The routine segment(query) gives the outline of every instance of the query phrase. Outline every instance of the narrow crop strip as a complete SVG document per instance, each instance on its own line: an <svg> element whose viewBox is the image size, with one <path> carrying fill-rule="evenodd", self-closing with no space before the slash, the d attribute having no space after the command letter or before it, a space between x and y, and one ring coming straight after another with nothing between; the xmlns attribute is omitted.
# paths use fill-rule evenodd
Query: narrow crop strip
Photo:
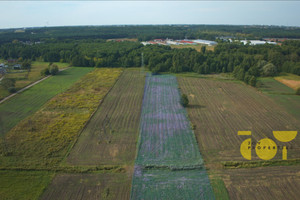
<svg viewBox="0 0 300 200"><path fill-rule="evenodd" d="M135 166L131 192L131 199L214 199L214 195L205 169L203 164L203 160L199 151L197 143L185 110L180 103L180 94L177 83L176 77L169 75L163 75L151 76L147 75L142 108L140 127L140 135L138 145L138 151Z"/></svg>

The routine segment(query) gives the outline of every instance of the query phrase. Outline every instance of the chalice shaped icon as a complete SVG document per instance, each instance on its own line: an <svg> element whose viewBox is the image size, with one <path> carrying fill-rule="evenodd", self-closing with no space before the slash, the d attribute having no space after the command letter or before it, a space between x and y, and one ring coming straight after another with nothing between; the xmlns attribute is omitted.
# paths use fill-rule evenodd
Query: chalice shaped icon
<svg viewBox="0 0 300 200"><path fill-rule="evenodd" d="M273 134L276 139L281 142L289 142L293 140L297 135L297 131L273 131ZM282 153L282 158L283 160L287 160L287 151L286 146L283 146Z"/></svg>

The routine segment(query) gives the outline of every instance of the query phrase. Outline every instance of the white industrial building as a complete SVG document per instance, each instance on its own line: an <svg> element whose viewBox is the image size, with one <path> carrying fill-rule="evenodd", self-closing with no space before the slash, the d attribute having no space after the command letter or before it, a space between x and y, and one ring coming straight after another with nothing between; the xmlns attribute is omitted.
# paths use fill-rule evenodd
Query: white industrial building
<svg viewBox="0 0 300 200"><path fill-rule="evenodd" d="M272 44L276 45L278 43L274 42L267 41L255 40L241 40L241 41L245 46L248 42L250 45L262 45L268 43L268 44Z"/></svg>
<svg viewBox="0 0 300 200"><path fill-rule="evenodd" d="M204 44L209 46L216 45L217 45L217 42L213 41L205 40L197 39L199 40L193 40L194 43L200 44Z"/></svg>
<svg viewBox="0 0 300 200"><path fill-rule="evenodd" d="M168 39L167 41L166 39L166 44L173 45L177 45L180 44L176 41L174 41L170 39Z"/></svg>

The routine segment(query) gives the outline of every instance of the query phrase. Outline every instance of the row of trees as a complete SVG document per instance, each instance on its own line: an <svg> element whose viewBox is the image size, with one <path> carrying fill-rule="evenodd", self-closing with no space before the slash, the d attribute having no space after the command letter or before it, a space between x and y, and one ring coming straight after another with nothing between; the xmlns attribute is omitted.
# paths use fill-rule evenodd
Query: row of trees
<svg viewBox="0 0 300 200"><path fill-rule="evenodd" d="M153 73L168 72L176 73L181 72L195 72L203 74L232 72L237 79L242 80L249 84L256 85L256 78L260 76L273 76L280 72L286 72L300 75L300 41L287 41L280 46L267 44L254 46L246 45L236 42L232 43L226 42L219 42L214 51L207 51L205 47L202 47L200 52L190 48L178 49L173 49L169 46L150 45L144 46L137 42L107 42L103 40L68 40L64 42L51 42L42 44L28 45L21 43L9 43L1 45L0 52L0 57L5 59L12 58L39 60L50 62L68 62L74 66L99 67L137 67L141 65L141 54L144 53L144 63Z"/></svg>
<svg viewBox="0 0 300 200"><path fill-rule="evenodd" d="M198 38L213 40L218 36L230 36L242 39L246 38L259 39L263 37L276 38L300 38L300 27L261 26L230 25L147 25L133 26L128 25L126 26L90 26L56 27L29 28L17 33L15 29L10 29L0 30L0 44L11 42L16 39L23 42L30 41L32 42L43 41L47 42L55 40L60 41L64 41L67 39L75 40L124 38L137 38L141 41L149 40L157 38L166 38L181 39L187 37L191 39Z"/></svg>

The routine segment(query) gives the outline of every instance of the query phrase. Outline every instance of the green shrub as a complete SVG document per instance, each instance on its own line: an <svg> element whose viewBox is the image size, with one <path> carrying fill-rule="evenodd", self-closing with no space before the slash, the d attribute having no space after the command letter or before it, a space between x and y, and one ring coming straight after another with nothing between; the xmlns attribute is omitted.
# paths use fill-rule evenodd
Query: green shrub
<svg viewBox="0 0 300 200"><path fill-rule="evenodd" d="M186 94L182 94L181 97L181 98L180 102L183 107L186 107L189 103L189 102L188 98Z"/></svg>
<svg viewBox="0 0 300 200"><path fill-rule="evenodd" d="M5 88L7 89L15 87L16 80L11 78L5 78L1 81L1 85Z"/></svg>
<svg viewBox="0 0 300 200"><path fill-rule="evenodd" d="M16 92L16 88L15 87L12 87L8 88L8 91L11 93L15 93Z"/></svg>
<svg viewBox="0 0 300 200"><path fill-rule="evenodd" d="M56 75L59 71L58 66L56 64L52 64L49 68L49 71L51 75Z"/></svg>
<svg viewBox="0 0 300 200"><path fill-rule="evenodd" d="M42 76L46 76L50 75L50 73L49 68L46 68L42 70L41 73Z"/></svg>
<svg viewBox="0 0 300 200"><path fill-rule="evenodd" d="M300 95L300 86L298 89L297 87L296 94L296 95Z"/></svg>

